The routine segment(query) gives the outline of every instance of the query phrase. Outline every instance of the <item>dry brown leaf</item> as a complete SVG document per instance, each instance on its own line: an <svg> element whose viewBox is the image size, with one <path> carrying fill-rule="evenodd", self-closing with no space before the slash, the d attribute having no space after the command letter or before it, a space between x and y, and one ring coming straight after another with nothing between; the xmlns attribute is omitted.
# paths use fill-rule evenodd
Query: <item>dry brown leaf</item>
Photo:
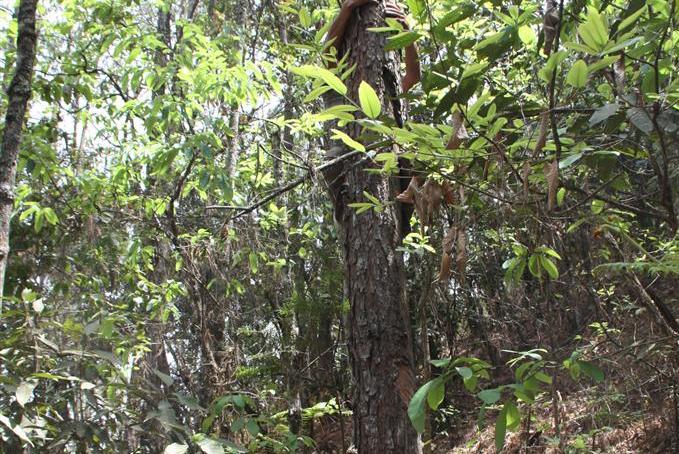
<svg viewBox="0 0 679 454"><path fill-rule="evenodd" d="M439 273L435 281L436 282L445 282L449 280L451 275L451 268L452 258L450 254L443 252L441 259L441 263Z"/></svg>
<svg viewBox="0 0 679 454"><path fill-rule="evenodd" d="M465 139L469 138L469 136L464 125L462 116L459 111L455 111L452 115L452 122L453 130L450 138L446 147L447 149L452 150L459 148L459 147Z"/></svg>
<svg viewBox="0 0 679 454"><path fill-rule="evenodd" d="M541 152L545 145L547 140L548 129L549 119L548 112L545 111L541 114L541 118L539 126L537 141L534 149L533 156L534 158L538 156Z"/></svg>
<svg viewBox="0 0 679 454"><path fill-rule="evenodd" d="M406 190L396 196L396 200L402 203L414 204L416 198L416 194L420 191L419 190L420 185L418 177L413 177L410 181L408 186Z"/></svg>
<svg viewBox="0 0 679 454"><path fill-rule="evenodd" d="M453 191L450 185L446 182L445 181L442 185L443 196L444 202L448 205L454 205L455 203L455 196Z"/></svg>
<svg viewBox="0 0 679 454"><path fill-rule="evenodd" d="M556 196L559 183L558 170L558 162L555 158L551 163L547 163L544 167L544 171L546 179L548 186L548 202L547 207L548 211L552 211L556 204Z"/></svg>
<svg viewBox="0 0 679 454"><path fill-rule="evenodd" d="M457 237L456 266L458 274L458 279L461 284L464 284L466 276L467 250L466 252L466 234L463 229L459 229L457 233Z"/></svg>
<svg viewBox="0 0 679 454"><path fill-rule="evenodd" d="M444 282L450 279L451 272L452 256L453 250L457 236L457 229L455 226L451 226L442 241L442 255L439 273L436 279L437 282Z"/></svg>
<svg viewBox="0 0 679 454"><path fill-rule="evenodd" d="M617 91L619 95L624 94L626 84L625 65L625 60L624 53L621 53L620 58L614 63L613 67L614 79Z"/></svg>

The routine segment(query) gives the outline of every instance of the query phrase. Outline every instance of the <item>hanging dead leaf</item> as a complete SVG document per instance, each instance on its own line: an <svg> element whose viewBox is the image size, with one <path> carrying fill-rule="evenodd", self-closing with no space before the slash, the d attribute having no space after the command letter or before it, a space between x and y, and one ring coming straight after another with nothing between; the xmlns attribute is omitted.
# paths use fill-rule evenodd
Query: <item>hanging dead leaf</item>
<svg viewBox="0 0 679 454"><path fill-rule="evenodd" d="M548 186L548 202L547 207L548 211L552 211L556 204L556 196L559 182L558 173L558 162L555 158L551 163L547 163L544 167L544 171L546 179Z"/></svg>
<svg viewBox="0 0 679 454"><path fill-rule="evenodd" d="M442 187L443 196L444 202L448 205L454 205L455 203L455 195L451 187L447 182L443 182Z"/></svg>
<svg viewBox="0 0 679 454"><path fill-rule="evenodd" d="M419 191L420 186L419 177L413 177L410 181L408 186L405 191L397 195L396 200L402 203L414 204L416 195Z"/></svg>
<svg viewBox="0 0 679 454"><path fill-rule="evenodd" d="M458 279L460 284L464 284L466 276L467 253L466 248L466 232L462 229L457 230L456 261L456 267L458 274Z"/></svg>
<svg viewBox="0 0 679 454"><path fill-rule="evenodd" d="M544 111L541 115L541 118L538 131L538 135L536 144L533 153L533 158L535 158L540 154L546 143L547 139L549 119L548 112Z"/></svg>
<svg viewBox="0 0 679 454"><path fill-rule="evenodd" d="M619 95L624 94L626 84L625 65L625 54L621 52L620 58L614 63L613 67L614 79L617 91Z"/></svg>
<svg viewBox="0 0 679 454"><path fill-rule="evenodd" d="M447 149L452 150L458 149L459 147L465 139L469 138L469 136L464 125L463 119L461 114L458 110L452 113L452 122L453 130L450 138L446 147Z"/></svg>
<svg viewBox="0 0 679 454"><path fill-rule="evenodd" d="M451 226L445 236L442 243L442 255L439 273L435 281L438 282L444 282L449 280L451 275L452 256L453 250L457 235L457 229L455 226Z"/></svg>

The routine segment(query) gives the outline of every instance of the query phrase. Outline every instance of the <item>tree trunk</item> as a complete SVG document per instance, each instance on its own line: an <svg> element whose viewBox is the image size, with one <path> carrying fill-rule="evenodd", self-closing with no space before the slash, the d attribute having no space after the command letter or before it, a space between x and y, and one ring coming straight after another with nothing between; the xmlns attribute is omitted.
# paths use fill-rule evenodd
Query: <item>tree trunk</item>
<svg viewBox="0 0 679 454"><path fill-rule="evenodd" d="M359 453L413 453L419 450L417 437L407 415L407 406L414 390L415 384L409 313L405 296L405 271L402 254L396 249L401 244L400 213L391 202L395 199L397 183L388 177L364 171L368 165L360 157L345 160L340 169L333 169L330 173L340 175L341 183L329 181L344 254L345 270L345 290L351 305L349 317L349 348L355 387L353 407L354 443ZM399 91L398 54L384 52L385 35L368 31L368 27L375 27L384 25L384 3L365 5L355 14L345 33L341 51L349 53L347 68L355 64L356 68L347 83L352 99L357 100L358 86L363 80L370 84L382 99L383 112L392 112L397 122L401 122L400 104L392 98ZM347 204L365 201L363 190L380 199L385 204L383 212L371 210L359 215ZM346 131L356 139L361 130L356 126Z"/></svg>
<svg viewBox="0 0 679 454"><path fill-rule="evenodd" d="M7 91L8 102L4 128L0 150L0 301L4 294L4 283L9 251L9 238L10 220L13 207L17 161L25 115L30 96L37 37L36 28L36 14L37 0L21 0L17 16L18 22L16 69ZM2 307L0 302L0 312Z"/></svg>

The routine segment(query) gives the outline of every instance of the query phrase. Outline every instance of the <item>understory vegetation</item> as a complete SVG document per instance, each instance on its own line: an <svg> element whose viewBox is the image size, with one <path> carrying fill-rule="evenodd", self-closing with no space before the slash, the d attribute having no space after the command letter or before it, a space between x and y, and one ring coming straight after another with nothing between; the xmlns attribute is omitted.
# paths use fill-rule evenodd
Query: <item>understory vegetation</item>
<svg viewBox="0 0 679 454"><path fill-rule="evenodd" d="M38 0L12 1L0 6L2 152L0 178L0 243L10 241L0 305L0 452L209 453L470 453L474 452L679 453L679 0L488 0L321 1L311 0ZM336 16L349 22L334 41L326 39Z"/></svg>

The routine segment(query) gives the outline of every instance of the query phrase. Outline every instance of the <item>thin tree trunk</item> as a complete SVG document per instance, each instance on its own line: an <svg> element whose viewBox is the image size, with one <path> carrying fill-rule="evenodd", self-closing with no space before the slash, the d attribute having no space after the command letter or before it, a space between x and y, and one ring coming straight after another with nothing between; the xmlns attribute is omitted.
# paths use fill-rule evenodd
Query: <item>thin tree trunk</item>
<svg viewBox="0 0 679 454"><path fill-rule="evenodd" d="M7 91L8 102L4 128L0 150L0 313L2 308L1 299L4 294L4 283L9 251L9 238L10 220L13 207L17 161L26 111L30 97L37 38L36 25L36 14L37 0L21 0L17 16L18 24L16 69Z"/></svg>
<svg viewBox="0 0 679 454"><path fill-rule="evenodd" d="M339 172L342 183L330 182L336 218L339 224L345 264L345 290L351 305L349 317L349 348L355 387L353 407L354 443L359 453L388 453L408 454L419 451L417 437L407 415L407 406L415 387L409 312L405 296L405 269L402 255L397 249L401 241L400 214L392 203L396 192L396 183L386 176L366 172L361 159L345 161ZM399 80L397 54L384 52L385 35L367 31L369 27L383 26L384 3L362 7L359 14L355 14L344 35L343 50L350 52L346 67L357 66L348 82L349 94L356 101L358 86L363 80L370 84L381 97L384 112L392 112L397 122L401 121L402 113L388 95L397 93ZM347 204L364 201L363 190L385 202L384 211L370 210L360 215ZM356 139L360 132L356 126L346 132Z"/></svg>

